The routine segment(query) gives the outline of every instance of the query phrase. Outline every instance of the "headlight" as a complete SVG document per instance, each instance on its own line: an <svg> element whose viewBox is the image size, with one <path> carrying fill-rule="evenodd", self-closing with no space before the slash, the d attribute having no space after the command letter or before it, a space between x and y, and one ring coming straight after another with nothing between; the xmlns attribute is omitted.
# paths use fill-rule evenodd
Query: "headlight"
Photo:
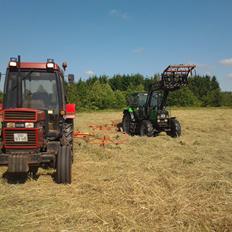
<svg viewBox="0 0 232 232"><path fill-rule="evenodd" d="M165 114L161 114L160 117L161 118L165 118L167 116Z"/></svg>
<svg viewBox="0 0 232 232"><path fill-rule="evenodd" d="M157 122L159 123L160 121L158 118Z"/></svg>
<svg viewBox="0 0 232 232"><path fill-rule="evenodd" d="M47 68L49 68L53 69L54 67L54 63L47 63Z"/></svg>
<svg viewBox="0 0 232 232"><path fill-rule="evenodd" d="M168 122L168 119L163 120L166 122Z"/></svg>
<svg viewBox="0 0 232 232"><path fill-rule="evenodd" d="M8 122L6 125L7 128L14 128L15 127L15 123L13 122Z"/></svg>
<svg viewBox="0 0 232 232"><path fill-rule="evenodd" d="M49 69L54 69L55 65L54 60L52 59L47 59L47 62L46 67Z"/></svg>
<svg viewBox="0 0 232 232"><path fill-rule="evenodd" d="M25 128L34 128L34 123L30 122L26 122L25 124Z"/></svg>
<svg viewBox="0 0 232 232"><path fill-rule="evenodd" d="M9 64L10 67L16 67L17 66L17 62L13 61L10 61Z"/></svg>

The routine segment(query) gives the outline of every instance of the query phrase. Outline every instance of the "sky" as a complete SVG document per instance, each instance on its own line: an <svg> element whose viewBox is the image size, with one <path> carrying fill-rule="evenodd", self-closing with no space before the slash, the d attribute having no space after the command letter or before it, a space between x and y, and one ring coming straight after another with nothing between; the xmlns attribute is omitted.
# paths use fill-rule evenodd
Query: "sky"
<svg viewBox="0 0 232 232"><path fill-rule="evenodd" d="M68 65L67 73L75 73L75 80L84 79L93 75L107 75L140 73L147 76L162 72L168 64L176 64L193 63L197 65L197 74L215 75L223 91L232 91L232 0L226 0L9 0L0 0L0 71L4 74L9 58L21 55L21 61L43 62L52 57L60 65L63 61L67 61ZM3 76L0 87L4 80Z"/></svg>

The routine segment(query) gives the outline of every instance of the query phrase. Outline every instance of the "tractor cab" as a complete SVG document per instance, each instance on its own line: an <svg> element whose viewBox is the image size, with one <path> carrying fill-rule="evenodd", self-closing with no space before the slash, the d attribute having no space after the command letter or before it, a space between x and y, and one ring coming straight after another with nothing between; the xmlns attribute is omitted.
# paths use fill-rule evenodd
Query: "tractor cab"
<svg viewBox="0 0 232 232"><path fill-rule="evenodd" d="M165 131L165 128L168 128L169 114L169 113L166 108L166 106L161 108L162 98L163 100L163 94L158 91L152 91L148 96L145 106L146 110L146 114L145 117L150 120L153 125L160 129L163 128Z"/></svg>
<svg viewBox="0 0 232 232"><path fill-rule="evenodd" d="M167 109L160 110L160 106L162 98L162 94L159 92L155 92L155 91L150 94L144 92L132 93L128 98L127 102L130 109L130 111L134 113L136 119L141 120L145 119L143 118L149 118L155 125L157 122L157 117L160 117L161 114L163 118L163 113L167 114L169 113L165 110Z"/></svg>
<svg viewBox="0 0 232 232"><path fill-rule="evenodd" d="M17 62L17 59L11 58L7 69L4 88L4 94L3 109L18 109L22 108L29 109L37 109L45 112L46 116L47 124L47 136L49 140L56 139L60 134L60 128L59 124L60 120L63 120L63 115L66 110L66 106L67 100L64 85L64 73L57 64L55 64L53 59L48 59L47 62L41 63L37 63Z"/></svg>
<svg viewBox="0 0 232 232"><path fill-rule="evenodd" d="M71 183L71 178L70 165L71 165L73 145L72 143L73 129L73 121L75 117L75 104L68 104L65 90L64 71L55 63L53 59L49 59L45 63L21 62L20 56L17 58L11 58L6 71L3 95L3 108L2 113L3 115L1 137L2 145L1 143L0 165L4 165L8 166L8 172L15 173L29 172L36 173L39 167L43 167L47 166L55 168L57 172L57 181L60 183ZM74 76L69 74L68 78L69 82L73 82ZM65 70L67 66L64 62L63 69Z"/></svg>

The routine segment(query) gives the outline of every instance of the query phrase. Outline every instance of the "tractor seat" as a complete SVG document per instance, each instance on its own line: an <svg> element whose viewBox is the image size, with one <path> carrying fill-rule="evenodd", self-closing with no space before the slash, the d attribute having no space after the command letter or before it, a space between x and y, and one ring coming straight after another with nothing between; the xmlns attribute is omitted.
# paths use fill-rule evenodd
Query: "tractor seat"
<svg viewBox="0 0 232 232"><path fill-rule="evenodd" d="M32 104L32 106L34 102L36 104L34 105L39 105L38 109L39 108L46 108L48 106L48 102L49 96L47 92L37 92L33 94L32 93L32 98L31 102L33 102Z"/></svg>
<svg viewBox="0 0 232 232"><path fill-rule="evenodd" d="M33 108L44 109L45 107L45 105L43 101L41 100L30 100L32 101L27 101L23 102L22 106L26 108Z"/></svg>

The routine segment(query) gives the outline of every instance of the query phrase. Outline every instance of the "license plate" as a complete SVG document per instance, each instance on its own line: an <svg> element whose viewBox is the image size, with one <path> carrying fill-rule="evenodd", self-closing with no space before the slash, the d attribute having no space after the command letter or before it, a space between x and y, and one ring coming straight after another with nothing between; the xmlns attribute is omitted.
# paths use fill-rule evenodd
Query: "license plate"
<svg viewBox="0 0 232 232"><path fill-rule="evenodd" d="M28 137L27 133L14 133L14 141L17 142L28 142Z"/></svg>

